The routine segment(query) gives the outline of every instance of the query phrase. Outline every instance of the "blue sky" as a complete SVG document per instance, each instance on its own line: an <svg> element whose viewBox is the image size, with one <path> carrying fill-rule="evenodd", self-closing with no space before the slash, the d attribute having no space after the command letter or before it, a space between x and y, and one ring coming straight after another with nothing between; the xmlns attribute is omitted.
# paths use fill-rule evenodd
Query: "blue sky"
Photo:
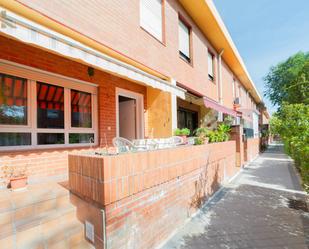
<svg viewBox="0 0 309 249"><path fill-rule="evenodd" d="M260 93L263 94L264 88L263 78L267 73L270 67L286 59L291 55L299 51L309 51L309 0L213 0L226 26L246 65L248 70ZM264 99L271 113L276 110L267 99Z"/></svg>

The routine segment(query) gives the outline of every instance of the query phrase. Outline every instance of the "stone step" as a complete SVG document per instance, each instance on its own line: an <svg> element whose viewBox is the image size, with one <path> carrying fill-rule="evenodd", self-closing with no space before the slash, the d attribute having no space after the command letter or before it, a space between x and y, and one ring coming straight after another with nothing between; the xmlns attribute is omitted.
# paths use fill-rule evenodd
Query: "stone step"
<svg viewBox="0 0 309 249"><path fill-rule="evenodd" d="M15 233L11 235L0 240L0 249L25 249L42 248L46 249L59 248L63 249L76 248L95 248L84 239L84 227L82 223L78 221L75 216L75 212L71 212L56 219L51 220L46 222Z"/></svg>
<svg viewBox="0 0 309 249"><path fill-rule="evenodd" d="M84 225L80 222L76 216L76 207L72 204L69 191L58 184L54 183L50 183L46 185L28 186L27 190L20 192L12 192L8 190L2 191L0 193L0 249L25 249L42 248L46 249L53 248L94 248L91 244L86 241L84 235Z"/></svg>
<svg viewBox="0 0 309 249"><path fill-rule="evenodd" d="M0 214L4 212L8 212L14 210L28 207L28 206L45 203L50 200L52 201L57 199L61 200L61 197L69 196L69 191L57 183L47 183L49 184L29 185L26 190L15 192L11 191L7 189L0 191Z"/></svg>
<svg viewBox="0 0 309 249"><path fill-rule="evenodd" d="M67 213L76 211L76 207L71 204L69 192L64 195L60 195L50 199L50 198L41 199L37 202L31 201L26 206L24 201L22 205L16 205L13 207L11 207L5 211L0 212L0 227L2 228L6 227L6 233L1 233L0 238L6 236L15 231L21 231L26 228L33 227L46 221L57 218Z"/></svg>

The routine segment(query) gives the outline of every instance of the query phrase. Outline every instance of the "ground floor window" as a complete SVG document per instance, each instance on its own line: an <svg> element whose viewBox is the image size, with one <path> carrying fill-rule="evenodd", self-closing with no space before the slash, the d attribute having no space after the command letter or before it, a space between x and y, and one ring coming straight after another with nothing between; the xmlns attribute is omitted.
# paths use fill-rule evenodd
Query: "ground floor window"
<svg viewBox="0 0 309 249"><path fill-rule="evenodd" d="M198 127L198 112L193 111L183 108L178 108L178 116L177 114L178 120L178 128L183 129L181 128L186 128L190 129L191 133L192 136L194 132Z"/></svg>
<svg viewBox="0 0 309 249"><path fill-rule="evenodd" d="M34 72L27 68L16 68L9 63L7 66L0 62L0 150L25 147L26 148L66 146L92 144L96 143L97 126L96 115L97 108L96 99L96 86L92 85L84 85L69 78L63 79L54 75L50 76L46 73L34 71Z"/></svg>

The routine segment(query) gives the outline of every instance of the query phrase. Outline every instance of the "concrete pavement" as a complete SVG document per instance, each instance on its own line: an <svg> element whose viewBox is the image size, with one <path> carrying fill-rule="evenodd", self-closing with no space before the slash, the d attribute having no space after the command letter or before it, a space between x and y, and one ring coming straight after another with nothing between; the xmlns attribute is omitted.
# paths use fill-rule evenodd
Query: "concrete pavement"
<svg viewBox="0 0 309 249"><path fill-rule="evenodd" d="M175 234L161 249L205 249L218 248L237 249L252 248L277 249L281 248L288 249L305 249L309 248L309 230L308 195L302 191L298 175L297 175L293 165L293 161L284 153L281 145L271 145L268 150L251 163L230 183L225 186L212 200L207 203L198 214Z"/></svg>

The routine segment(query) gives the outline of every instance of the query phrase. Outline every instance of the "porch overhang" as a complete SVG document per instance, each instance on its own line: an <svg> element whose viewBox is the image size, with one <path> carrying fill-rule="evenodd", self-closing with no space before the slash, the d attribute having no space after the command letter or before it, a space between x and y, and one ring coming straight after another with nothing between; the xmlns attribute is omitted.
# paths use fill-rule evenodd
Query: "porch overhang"
<svg viewBox="0 0 309 249"><path fill-rule="evenodd" d="M33 22L6 9L0 7L1 17L0 33L6 36L48 51L68 58L107 72L140 84L152 87L175 95L183 99L185 98L185 90L172 84L168 81L157 77L145 72L140 69L102 53L59 33Z"/></svg>
<svg viewBox="0 0 309 249"><path fill-rule="evenodd" d="M203 97L203 99L205 107L211 108L219 112L221 112L230 115L234 117L236 117L238 116L237 112L222 105L207 97Z"/></svg>
<svg viewBox="0 0 309 249"><path fill-rule="evenodd" d="M246 120L250 122L254 121L253 120L253 113L257 114L255 115L260 115L260 112L256 111L258 110L253 109L239 108L237 111L241 113L241 117Z"/></svg>

